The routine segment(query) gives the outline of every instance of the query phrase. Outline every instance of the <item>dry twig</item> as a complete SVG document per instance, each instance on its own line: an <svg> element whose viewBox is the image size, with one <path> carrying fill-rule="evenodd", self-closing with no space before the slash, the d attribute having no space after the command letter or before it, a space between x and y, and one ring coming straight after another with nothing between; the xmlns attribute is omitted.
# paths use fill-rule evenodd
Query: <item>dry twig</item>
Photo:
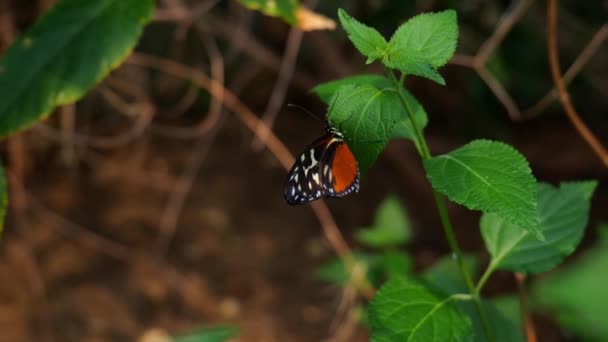
<svg viewBox="0 0 608 342"><path fill-rule="evenodd" d="M263 125L267 126L272 129L275 120L283 104L288 88L290 82L294 72L298 54L301 44L303 36L303 31L296 27L292 27L287 40L284 56L279 70L278 77L269 100L262 119ZM252 146L256 151L260 151L263 147L266 135L261 133L260 129L257 131Z"/></svg>
<svg viewBox="0 0 608 342"><path fill-rule="evenodd" d="M608 152L582 120L572 104L571 100L566 88L564 80L562 77L559 62L557 43L557 9L556 0L549 0L547 13L548 27L548 50L550 67L552 76L558 91L560 100L569 119L581 137L585 140L603 164L608 168Z"/></svg>
<svg viewBox="0 0 608 342"><path fill-rule="evenodd" d="M537 342L537 338L534 323L528 308L528 301L526 293L526 289L525 285L526 281L526 275L518 273L513 273L517 283L519 298L524 329L526 341L529 342Z"/></svg>
<svg viewBox="0 0 608 342"><path fill-rule="evenodd" d="M589 42L577 57L565 73L563 77L564 84L567 86L582 70L584 66L588 63L608 37L608 23L605 23L593 36ZM558 91L555 87L550 91L536 104L522 113L522 117L526 119L536 117L541 113L559 97Z"/></svg>

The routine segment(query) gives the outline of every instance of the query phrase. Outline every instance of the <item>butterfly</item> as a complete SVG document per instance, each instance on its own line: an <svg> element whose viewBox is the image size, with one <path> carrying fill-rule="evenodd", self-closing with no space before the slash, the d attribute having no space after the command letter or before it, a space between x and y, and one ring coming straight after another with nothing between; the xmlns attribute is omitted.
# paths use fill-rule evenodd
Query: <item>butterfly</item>
<svg viewBox="0 0 608 342"><path fill-rule="evenodd" d="M342 133L326 123L325 128L325 134L309 145L295 162L287 176L284 191L284 197L288 204L293 205L305 204L323 197L342 197L354 192L358 193L360 176L357 161L345 141Z"/></svg>

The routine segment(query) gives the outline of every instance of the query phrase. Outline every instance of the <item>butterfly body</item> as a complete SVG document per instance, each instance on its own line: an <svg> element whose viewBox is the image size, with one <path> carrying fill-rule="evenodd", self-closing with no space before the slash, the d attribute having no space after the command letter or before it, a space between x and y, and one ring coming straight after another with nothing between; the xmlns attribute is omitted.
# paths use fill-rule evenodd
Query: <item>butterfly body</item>
<svg viewBox="0 0 608 342"><path fill-rule="evenodd" d="M342 197L354 192L358 192L359 186L359 169L355 158L345 141L342 134L326 124L326 133L307 147L295 162L288 175L284 190L284 196L288 204L295 205L305 204L322 197Z"/></svg>

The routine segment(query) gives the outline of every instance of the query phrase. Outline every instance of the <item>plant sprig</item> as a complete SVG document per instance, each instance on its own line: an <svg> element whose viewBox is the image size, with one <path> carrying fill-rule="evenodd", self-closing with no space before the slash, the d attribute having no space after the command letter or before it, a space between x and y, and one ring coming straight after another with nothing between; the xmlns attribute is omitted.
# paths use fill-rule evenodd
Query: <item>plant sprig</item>
<svg viewBox="0 0 608 342"><path fill-rule="evenodd" d="M458 30L456 14L453 10L418 15L402 24L388 41L376 30L356 20L340 9L338 13L341 24L354 46L370 63L379 62L385 67L386 75L358 75L320 85L313 89L326 103L333 103L327 117L332 125L343 132L364 173L371 166L390 139L406 138L415 143L428 179L433 189L439 216L454 258L460 286L447 287L433 281L439 279L454 279L455 275L434 277L423 283L410 277L389 279L372 301L369 314L373 340L382 341L388 340L429 341L432 335L440 339L461 340L500 341L524 339L522 333L504 333L520 322L516 316L507 317L501 307L505 302L482 299L481 294L484 285L494 271L499 268L528 273L544 272L556 266L575 249L580 241L587 222L590 201L596 182L562 184L559 188L537 182L524 156L506 143L484 139L476 140L443 155L433 156L423 134L429 118L422 105L404 87L404 79L410 75L426 78L445 86L445 82L438 69L450 60L457 46ZM445 197L472 210L483 212L481 230L492 259L482 276L476 281L459 246L446 206ZM421 295L429 298L426 309L415 306ZM448 322L460 322L456 330ZM573 210L559 210L567 207Z"/></svg>

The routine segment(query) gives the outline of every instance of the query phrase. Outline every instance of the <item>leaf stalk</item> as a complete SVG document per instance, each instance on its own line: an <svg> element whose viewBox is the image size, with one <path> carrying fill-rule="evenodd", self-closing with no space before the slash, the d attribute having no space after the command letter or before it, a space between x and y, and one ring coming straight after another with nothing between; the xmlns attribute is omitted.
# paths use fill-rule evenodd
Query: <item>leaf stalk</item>
<svg viewBox="0 0 608 342"><path fill-rule="evenodd" d="M494 340L490 328L489 322L482 308L479 293L474 285L471 277L465 266L461 250L457 241L451 221L448 214L444 196L433 189L433 193L440 218L445 235L463 277L471 295L482 324L485 336L488 341L493 342ZM416 145L419 153L423 161L432 158L430 150L421 130L418 126L413 114L409 108L403 92L404 90L403 83L405 76L403 73L399 81L393 72L390 68L385 67L386 72L394 87L399 96L402 105L407 114L413 128Z"/></svg>

